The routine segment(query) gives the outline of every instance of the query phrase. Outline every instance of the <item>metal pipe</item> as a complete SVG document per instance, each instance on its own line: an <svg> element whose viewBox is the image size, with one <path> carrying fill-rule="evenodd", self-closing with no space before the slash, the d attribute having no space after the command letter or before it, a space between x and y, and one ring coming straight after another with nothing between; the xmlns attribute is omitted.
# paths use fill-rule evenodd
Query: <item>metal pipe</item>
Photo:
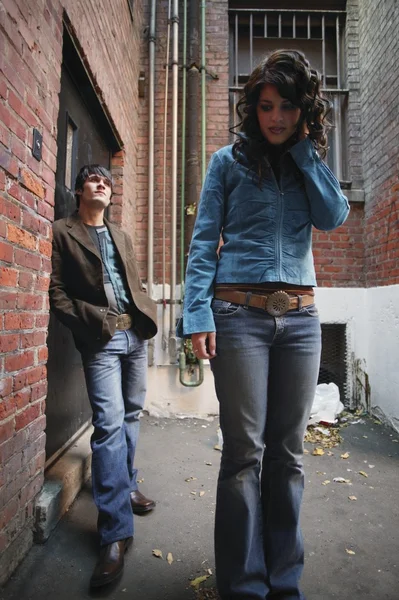
<svg viewBox="0 0 399 600"><path fill-rule="evenodd" d="M200 16L198 0L190 0L188 8L188 63L189 67L187 79L187 168L185 208L185 253L187 256L195 221L196 209L198 198L199 156L198 139L198 123L199 119L198 114L199 107L198 102L200 92L199 81L200 76L199 65L199 20Z"/></svg>
<svg viewBox="0 0 399 600"><path fill-rule="evenodd" d="M170 35L171 1L169 0L168 7L167 33L166 52L165 75L164 98L164 120L163 143L163 188L162 211L162 302L163 306L162 315L162 346L164 350L167 348L167 340L165 334L165 314L167 302L166 299L166 171L167 139L168 111L168 94L169 72Z"/></svg>
<svg viewBox="0 0 399 600"><path fill-rule="evenodd" d="M148 194L148 231L147 272L147 290L149 297L152 297L153 291L153 243L154 221L154 130L155 78L155 53L156 31L156 0L151 0L149 38L149 127L148 131L149 141L149 157Z"/></svg>
<svg viewBox="0 0 399 600"><path fill-rule="evenodd" d="M346 14L346 11L340 10L317 10L295 9L260 9L253 8L249 9L228 9L228 13L247 13L245 12L260 13L303 13L310 14L308 13L317 14Z"/></svg>
<svg viewBox="0 0 399 600"><path fill-rule="evenodd" d="M327 86L326 85L326 57L325 36L325 18L323 14L322 19L322 77L323 87Z"/></svg>
<svg viewBox="0 0 399 600"><path fill-rule="evenodd" d="M340 28L339 17L337 14L336 21L336 39L337 61L337 88L338 90L341 86L341 72L340 43Z"/></svg>
<svg viewBox="0 0 399 600"><path fill-rule="evenodd" d="M186 97L187 89L187 71L188 67L187 62L187 0L184 0L183 7L183 70L182 93L182 144L181 181L181 200L180 223L180 298L183 302L184 294L185 258L185 185L186 163L186 113L187 101Z"/></svg>
<svg viewBox="0 0 399 600"><path fill-rule="evenodd" d="M249 73L251 73L253 68L253 15L254 14L250 13L250 27L249 31L250 31L249 35L250 39L249 38L250 44L250 66Z"/></svg>
<svg viewBox="0 0 399 600"><path fill-rule="evenodd" d="M235 37L234 41L235 47L235 85L237 86L239 85L238 70L238 14L236 14L235 17Z"/></svg>
<svg viewBox="0 0 399 600"><path fill-rule="evenodd" d="M154 125L155 95L155 54L156 32L156 0L151 0L150 15L149 38L149 106L148 127L149 149L148 178L148 222L147 245L147 292L149 297L153 298L154 262ZM154 342L152 339L149 344L148 353L148 364L152 367L154 360Z"/></svg>
<svg viewBox="0 0 399 600"><path fill-rule="evenodd" d="M170 252L170 316L169 339L169 356L172 363L176 362L177 358L177 343L175 330L176 324L176 266L177 262L176 258L177 218L177 164L178 160L177 145L178 123L178 38L178 25L179 21L178 10L178 0L173 0L172 23L172 179L171 202L171 229Z"/></svg>
<svg viewBox="0 0 399 600"><path fill-rule="evenodd" d="M201 5L201 58L202 62L201 67L201 111L202 115L201 124L201 155L202 177L202 183L204 183L206 171L206 97L206 4L205 0L202 0Z"/></svg>

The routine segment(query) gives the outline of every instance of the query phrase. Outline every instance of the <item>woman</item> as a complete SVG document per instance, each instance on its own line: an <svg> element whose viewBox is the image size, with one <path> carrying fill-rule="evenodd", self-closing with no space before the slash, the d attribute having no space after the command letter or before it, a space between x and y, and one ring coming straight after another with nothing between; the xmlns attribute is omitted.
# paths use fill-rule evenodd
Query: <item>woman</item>
<svg viewBox="0 0 399 600"><path fill-rule="evenodd" d="M325 155L327 102L320 97L320 77L300 52L280 49L265 59L252 73L237 108L241 130L234 145L222 148L212 156L203 188L187 268L183 334L191 337L194 351L199 359L210 359L220 410L220 422L224 441L218 485L215 530L215 552L218 589L222 600L304 599L298 583L303 568L304 552L299 523L299 515L304 483L302 460L304 435L317 383L320 357L321 330L312 290L316 284L311 246L311 227L330 231L344 223L350 208L337 180L318 155ZM221 233L224 244L217 253Z"/></svg>

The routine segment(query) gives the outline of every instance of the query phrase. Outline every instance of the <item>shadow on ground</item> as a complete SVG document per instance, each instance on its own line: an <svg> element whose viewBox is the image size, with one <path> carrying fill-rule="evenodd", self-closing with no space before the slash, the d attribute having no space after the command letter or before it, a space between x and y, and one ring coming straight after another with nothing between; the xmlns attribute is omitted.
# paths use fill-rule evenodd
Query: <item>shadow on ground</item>
<svg viewBox="0 0 399 600"><path fill-rule="evenodd" d="M216 483L220 454L214 447L217 442L217 421L185 420L160 420L145 416L142 423L137 459L142 492L157 500L157 509L146 516L135 518L135 544L126 558L125 571L121 580L95 593L89 591L88 582L97 557L96 515L89 486L85 486L78 498L44 546L34 546L1 593L1 600L82 600L88 598L159 600L216 600L214 592L213 526ZM305 455L306 486L302 523L306 546L306 563L302 586L308 600L399 600L399 552L398 548L399 486L399 435L369 419L340 430L343 440L339 446L325 450L323 455L313 456L314 445L306 443L309 454ZM209 575L196 592L189 582L204 575ZM161 550L163 558L155 558L153 549ZM334 478L343 478L347 483L334 482ZM174 560L169 564L166 559L169 552Z"/></svg>

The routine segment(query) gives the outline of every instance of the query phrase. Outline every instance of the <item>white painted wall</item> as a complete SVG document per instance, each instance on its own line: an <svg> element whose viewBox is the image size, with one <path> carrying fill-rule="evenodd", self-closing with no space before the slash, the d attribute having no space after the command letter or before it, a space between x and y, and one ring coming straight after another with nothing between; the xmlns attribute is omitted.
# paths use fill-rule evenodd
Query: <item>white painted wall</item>
<svg viewBox="0 0 399 600"><path fill-rule="evenodd" d="M343 323L347 326L351 396L399 431L399 285L376 288L316 288L316 301L322 323ZM159 333L155 341L154 352L154 365L149 370L149 380L146 409L152 414L160 416L203 417L218 414L218 404L214 390L212 374L208 362L204 366L205 374L204 383L196 388L186 388L179 383L179 370L175 363L171 365L169 354L165 342L169 334L169 307L167 307L162 320L163 307L159 306L159 324L165 323L165 331ZM367 393L367 382L370 387L370 398ZM162 292L159 287L156 293Z"/></svg>

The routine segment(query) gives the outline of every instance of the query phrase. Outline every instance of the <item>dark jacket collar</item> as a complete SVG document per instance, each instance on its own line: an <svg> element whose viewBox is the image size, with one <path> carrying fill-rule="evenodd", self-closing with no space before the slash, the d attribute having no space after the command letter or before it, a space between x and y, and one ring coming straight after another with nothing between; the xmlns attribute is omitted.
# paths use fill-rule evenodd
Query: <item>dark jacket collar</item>
<svg viewBox="0 0 399 600"><path fill-rule="evenodd" d="M93 253L99 258L102 259L89 233L77 210L73 214L67 217L66 224L69 234L88 250ZM108 229L120 255L123 263L125 263L126 259L126 252L124 234L120 229L104 218L104 222Z"/></svg>

